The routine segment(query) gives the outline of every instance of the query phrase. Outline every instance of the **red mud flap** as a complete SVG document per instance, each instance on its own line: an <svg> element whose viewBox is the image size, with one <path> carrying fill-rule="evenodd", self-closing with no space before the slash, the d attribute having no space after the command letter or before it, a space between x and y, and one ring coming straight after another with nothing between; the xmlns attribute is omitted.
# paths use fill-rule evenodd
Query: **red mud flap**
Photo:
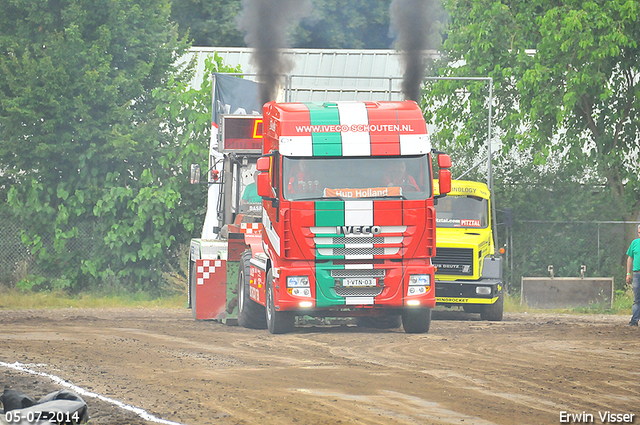
<svg viewBox="0 0 640 425"><path fill-rule="evenodd" d="M196 319L201 320L223 319L226 317L227 287L226 283L227 279L227 264L226 260L200 259L196 261L195 307Z"/></svg>

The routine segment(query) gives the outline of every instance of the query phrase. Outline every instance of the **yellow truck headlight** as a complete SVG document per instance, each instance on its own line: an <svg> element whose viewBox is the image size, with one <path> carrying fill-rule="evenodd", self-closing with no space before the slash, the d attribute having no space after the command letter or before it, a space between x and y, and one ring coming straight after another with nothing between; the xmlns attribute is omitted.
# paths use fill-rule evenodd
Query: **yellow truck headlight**
<svg viewBox="0 0 640 425"><path fill-rule="evenodd" d="M480 286L476 287L476 293L480 295L490 295L492 291L491 287L485 286Z"/></svg>

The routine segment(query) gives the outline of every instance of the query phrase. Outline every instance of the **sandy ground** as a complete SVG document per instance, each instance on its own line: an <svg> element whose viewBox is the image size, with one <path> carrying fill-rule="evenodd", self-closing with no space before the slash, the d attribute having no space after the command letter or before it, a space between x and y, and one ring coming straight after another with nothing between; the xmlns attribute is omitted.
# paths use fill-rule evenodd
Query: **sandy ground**
<svg viewBox="0 0 640 425"><path fill-rule="evenodd" d="M63 387L52 375L93 394L84 397L89 406L90 424L152 424L138 415L113 403L117 402L142 409L156 420L186 425L221 424L559 424L568 414L593 414L592 423L607 423L598 416L605 412L635 414L633 423L640 423L640 329L625 326L629 317L506 313L504 322L481 322L478 316L449 311L436 312L429 334L405 334L402 329L382 330L352 326L300 326L291 334L271 335L265 330L252 330L206 321L194 321L188 309L67 309L59 310L0 311L0 385L38 397Z"/></svg>

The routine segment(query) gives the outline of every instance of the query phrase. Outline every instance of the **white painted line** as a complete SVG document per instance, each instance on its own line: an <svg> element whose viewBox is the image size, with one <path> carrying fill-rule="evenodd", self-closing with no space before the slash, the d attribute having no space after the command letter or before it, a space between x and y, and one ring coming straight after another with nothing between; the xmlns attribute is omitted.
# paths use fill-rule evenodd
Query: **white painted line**
<svg viewBox="0 0 640 425"><path fill-rule="evenodd" d="M55 382L57 384L70 389L82 396L96 398L100 400L117 406L125 410L133 412L145 420L161 424L170 425L185 425L180 423L166 420L158 418L148 413L143 409L128 405L120 401L109 398L99 394L88 391L82 388L67 382L57 376L28 369L25 365L18 362L12 363L0 362L0 366L23 372L48 378Z"/></svg>

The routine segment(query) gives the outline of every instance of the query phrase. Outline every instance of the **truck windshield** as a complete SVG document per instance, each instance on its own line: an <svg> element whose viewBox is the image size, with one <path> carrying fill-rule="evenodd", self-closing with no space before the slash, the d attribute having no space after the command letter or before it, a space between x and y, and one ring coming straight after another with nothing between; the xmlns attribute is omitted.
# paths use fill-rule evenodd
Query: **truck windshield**
<svg viewBox="0 0 640 425"><path fill-rule="evenodd" d="M431 197L431 180L430 159L428 155L415 155L417 156L373 157L283 157L283 187L284 197L289 200L303 200L337 198L345 199L380 198L425 199Z"/></svg>
<svg viewBox="0 0 640 425"><path fill-rule="evenodd" d="M477 228L486 228L488 225L488 201L484 198L473 196L454 196L450 195L439 199L435 207L436 211L436 226L440 228L468 227Z"/></svg>

